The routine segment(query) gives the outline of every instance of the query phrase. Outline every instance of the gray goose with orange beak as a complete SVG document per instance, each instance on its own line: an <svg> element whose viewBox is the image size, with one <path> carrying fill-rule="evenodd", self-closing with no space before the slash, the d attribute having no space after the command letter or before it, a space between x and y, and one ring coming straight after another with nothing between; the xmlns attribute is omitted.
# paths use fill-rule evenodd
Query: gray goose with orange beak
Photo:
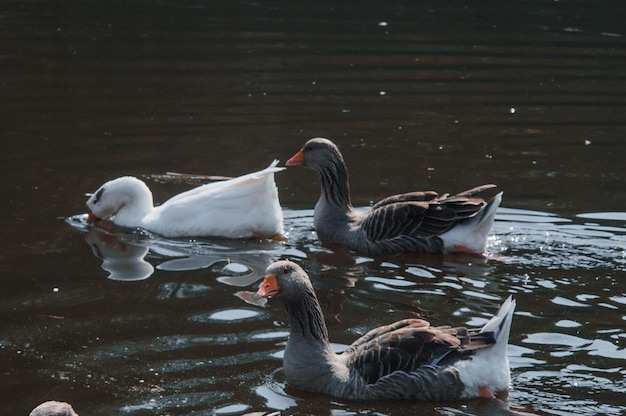
<svg viewBox="0 0 626 416"><path fill-rule="evenodd" d="M268 266L263 282L255 295L257 299L275 297L284 304L288 316L289 338L284 352L283 367L287 384L300 390L325 394L344 400L374 400L397 399L436 401L476 398L493 398L495 393L506 390L510 383L510 372L507 354L507 345L515 303L510 297L504 302L497 313L482 328L470 329L445 326L433 327L423 319L407 319L374 329L352 343L344 352L337 354L332 352L322 311L308 276L301 267L291 261L279 261Z"/></svg>
<svg viewBox="0 0 626 416"><path fill-rule="evenodd" d="M314 226L319 239L323 244L340 244L348 247L356 252L371 255L406 253L436 253L466 252L480 254L485 252L489 233L493 225L495 214L502 197L502 191L487 203L475 195L496 185L484 185L453 195L446 194L440 195L432 191L407 193L390 196L373 205L369 212L355 211L351 203L348 172L342 155L337 146L328 139L315 138L310 140L292 157L286 162L286 166L301 166L313 169L319 173L321 181L321 194L314 211Z"/></svg>

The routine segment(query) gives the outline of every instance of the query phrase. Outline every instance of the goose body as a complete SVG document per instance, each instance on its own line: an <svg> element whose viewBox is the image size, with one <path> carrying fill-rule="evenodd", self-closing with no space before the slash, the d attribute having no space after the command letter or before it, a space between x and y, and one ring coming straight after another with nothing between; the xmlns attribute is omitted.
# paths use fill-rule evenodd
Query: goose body
<svg viewBox="0 0 626 416"><path fill-rule="evenodd" d="M41 404L31 411L30 416L78 416L78 415L70 404L65 402L53 401L48 401Z"/></svg>
<svg viewBox="0 0 626 416"><path fill-rule="evenodd" d="M510 382L510 372L507 354L507 345L515 303L510 297L504 302L497 313L482 328L470 329L445 326L433 327L423 319L407 319L371 330L351 344L344 352L337 354L331 350L323 314L308 276L297 264L287 261L280 261L270 265L255 298L275 297L283 302L288 316L289 338L284 352L283 365L286 382L291 386L301 390L326 394L337 398L351 400L375 400L398 399L431 401L454 400L484 397L493 398L495 393L508 389Z"/></svg>
<svg viewBox="0 0 626 416"><path fill-rule="evenodd" d="M314 211L314 226L319 239L323 244L339 244L347 246L357 252L372 255L419 252L432 253L447 253L457 251L480 253L485 252L489 233L493 224L496 211L501 201L502 193L498 194L488 203L475 195L496 185L483 185L455 195L439 195L432 191L401 194L388 197L373 205L369 212L355 211L351 203L347 169L342 155L337 146L328 139L314 138L305 143L302 149L286 162L286 166L304 166L315 170L319 173L321 181L321 194Z"/></svg>
<svg viewBox="0 0 626 416"><path fill-rule="evenodd" d="M155 208L152 193L146 184L138 178L127 176L111 180L100 187L88 200L86 204L90 219L111 219L116 225L135 228L142 228L167 237L199 237L212 236L229 238L272 237L283 233L283 215L273 174L284 169L276 166L279 161L275 160L270 166L263 170L224 181L209 183L176 195Z"/></svg>

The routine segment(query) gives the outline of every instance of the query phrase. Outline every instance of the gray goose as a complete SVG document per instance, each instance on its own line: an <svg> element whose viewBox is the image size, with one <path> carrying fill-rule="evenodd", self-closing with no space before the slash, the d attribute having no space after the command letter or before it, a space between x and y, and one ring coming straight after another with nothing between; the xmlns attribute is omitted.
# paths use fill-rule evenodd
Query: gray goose
<svg viewBox="0 0 626 416"><path fill-rule="evenodd" d="M65 402L53 401L48 401L41 404L31 411L30 416L78 416L78 415L70 404Z"/></svg>
<svg viewBox="0 0 626 416"><path fill-rule="evenodd" d="M322 393L344 400L369 400L400 399L430 401L456 400L474 398L493 398L495 393L508 389L510 382L510 372L507 354L507 345L515 302L509 297L494 316L482 328L470 329L445 326L433 327L423 319L407 319L373 329L355 341L342 353L336 354L331 349L323 314L308 275L301 267L291 261L278 261L268 266L264 279L254 297L258 299L275 297L284 303L288 318L289 336L283 359L284 376L288 385L303 391Z"/></svg>
<svg viewBox="0 0 626 416"><path fill-rule="evenodd" d="M321 194L314 211L314 226L319 239L324 244L340 244L360 253L371 255L406 253L434 253L467 252L481 254L486 250L487 238L493 224L496 211L501 201L502 191L487 203L475 195L496 185L483 185L455 195L444 194L440 195L432 191L407 193L390 196L373 205L369 212L355 211L351 203L347 169L341 153L334 143L324 138L315 138L306 142L300 150L286 162L286 166L304 166L315 170L319 173L321 181Z"/></svg>

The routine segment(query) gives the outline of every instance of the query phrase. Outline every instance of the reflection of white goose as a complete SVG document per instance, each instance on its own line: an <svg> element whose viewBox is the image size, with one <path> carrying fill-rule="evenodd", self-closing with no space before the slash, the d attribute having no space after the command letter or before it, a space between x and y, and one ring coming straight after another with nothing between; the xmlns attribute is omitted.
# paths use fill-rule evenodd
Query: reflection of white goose
<svg viewBox="0 0 626 416"><path fill-rule="evenodd" d="M87 200L87 207L90 220L111 218L116 225L142 228L167 237L194 237L211 236L231 238L272 237L283 233L283 217L278 198L278 193L273 174L284 169L276 166L279 161L275 160L268 168L228 180L206 184L174 196L159 206L154 208L152 194L146 184L137 178L128 176L115 179L104 184Z"/></svg>
<svg viewBox="0 0 626 416"><path fill-rule="evenodd" d="M146 279L152 275L154 271L154 267L144 259L149 250L146 246L132 244L122 241L114 235L108 234L96 229L89 230L85 239L92 249L94 254L103 260L102 267L105 271L109 272L109 279L124 281L134 281Z"/></svg>

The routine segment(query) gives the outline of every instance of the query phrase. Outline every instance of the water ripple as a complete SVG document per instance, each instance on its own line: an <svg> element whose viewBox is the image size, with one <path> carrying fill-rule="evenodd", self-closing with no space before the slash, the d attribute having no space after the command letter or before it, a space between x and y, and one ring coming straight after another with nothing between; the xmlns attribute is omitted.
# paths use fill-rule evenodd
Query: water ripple
<svg viewBox="0 0 626 416"><path fill-rule="evenodd" d="M67 222L88 236L90 247L106 244L106 249L93 250L111 279L132 280L107 266L117 254L110 251L123 247L136 258L153 266L149 296L162 308L184 301L187 309L179 324L163 330L158 337L138 334L123 341L96 343L73 357L72 363L91 363L91 380L125 379L130 369L139 381L133 397L120 407L122 413L167 412L171 409L210 409L211 414L249 413L259 409L282 412L312 411L307 406L329 407L326 399L300 400L301 393L292 391L284 383L280 366L287 333L281 308L271 299L263 309L255 302L245 303L268 263L284 256L300 262L309 272L325 313L336 352L373 327L410 316L419 316L437 323L474 326L483 325L505 297L512 292L518 300L509 352L514 384L508 400L510 411L531 414L520 402L543 414L566 414L570 412L619 414L623 407L602 405L600 396L624 391L625 332L615 324L606 323L605 313L614 313L622 323L626 318L618 313L626 303L625 289L616 275L625 268L623 243L626 230L595 215L592 223L578 223L583 217L568 219L550 213L503 208L498 213L488 248L493 255L486 259L463 256L390 256L382 259L359 256L347 250L320 246L313 230L312 210L284 210L288 239L283 242L229 242L208 239L172 240L134 230L99 234L100 244L87 228L81 229L81 219ZM114 315L109 321L121 327L135 327L159 320L168 313L155 310ZM250 396L245 399L220 391L226 379L248 386ZM348 404L333 400L330 405L336 414L359 413ZM465 410L441 406L436 414L475 414L471 405ZM52 296L21 303L41 309L55 300ZM80 370L74 365L60 370L80 379ZM595 396L583 401L575 392L582 389ZM380 414L393 413L375 405L367 411ZM241 301L237 306L223 300L225 294ZM242 329L236 332L221 329L233 325ZM218 298L222 301L209 307L205 302ZM244 291L234 291L228 288L245 287ZM201 400L200 390L208 395Z"/></svg>

